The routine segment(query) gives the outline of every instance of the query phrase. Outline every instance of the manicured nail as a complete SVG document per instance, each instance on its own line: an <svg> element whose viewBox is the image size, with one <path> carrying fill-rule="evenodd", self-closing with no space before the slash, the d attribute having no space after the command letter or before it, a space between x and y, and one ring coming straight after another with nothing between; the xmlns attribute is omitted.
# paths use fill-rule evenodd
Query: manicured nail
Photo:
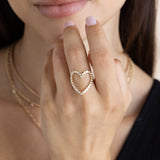
<svg viewBox="0 0 160 160"><path fill-rule="evenodd" d="M92 26L97 24L97 22L95 18L96 17L90 16L86 18L86 25L88 26Z"/></svg>
<svg viewBox="0 0 160 160"><path fill-rule="evenodd" d="M63 35L62 34L59 38L60 40L63 39Z"/></svg>
<svg viewBox="0 0 160 160"><path fill-rule="evenodd" d="M52 48L54 48L54 44L53 43Z"/></svg>
<svg viewBox="0 0 160 160"><path fill-rule="evenodd" d="M72 21L68 21L64 24L64 28L65 28L69 26L74 26L74 23Z"/></svg>

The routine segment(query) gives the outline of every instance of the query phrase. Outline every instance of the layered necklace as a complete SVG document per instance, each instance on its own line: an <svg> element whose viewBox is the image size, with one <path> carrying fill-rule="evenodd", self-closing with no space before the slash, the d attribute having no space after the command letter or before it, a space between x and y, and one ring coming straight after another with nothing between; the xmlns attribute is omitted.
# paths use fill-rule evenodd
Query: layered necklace
<svg viewBox="0 0 160 160"><path fill-rule="evenodd" d="M38 101L40 102L40 95L28 84L25 81L22 77L20 73L19 74L14 63L14 57L13 59L14 52L15 42L8 47L6 57L6 63L5 61L6 66L6 70L9 82L11 86L11 89L12 93L16 98L20 105L24 110L30 118L34 124L35 124L37 128L41 130L41 128L40 124L31 111L31 108L35 107L40 108L40 103L39 103L33 102L30 98L29 98L21 91L20 90L16 85L12 74L12 70L13 70L17 79L21 85L33 95L37 98L38 98ZM126 54L127 58L127 64L125 70L125 71L127 78L128 84L130 84L132 80L134 71L134 66L133 62L129 56L127 55Z"/></svg>

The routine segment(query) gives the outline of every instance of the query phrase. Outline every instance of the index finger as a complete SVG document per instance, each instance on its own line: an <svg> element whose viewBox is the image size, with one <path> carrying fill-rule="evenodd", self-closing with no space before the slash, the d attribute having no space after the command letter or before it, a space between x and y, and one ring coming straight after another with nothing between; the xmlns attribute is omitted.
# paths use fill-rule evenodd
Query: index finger
<svg viewBox="0 0 160 160"><path fill-rule="evenodd" d="M119 89L119 84L117 75L114 61L114 57L110 48L107 41L104 30L103 29L98 22L94 17L91 16L86 19L86 26L85 26L88 42L90 50L90 54L94 72L95 75L96 85L99 91L100 92L105 95L107 94L108 96L109 91L113 90L113 88L117 89Z"/></svg>

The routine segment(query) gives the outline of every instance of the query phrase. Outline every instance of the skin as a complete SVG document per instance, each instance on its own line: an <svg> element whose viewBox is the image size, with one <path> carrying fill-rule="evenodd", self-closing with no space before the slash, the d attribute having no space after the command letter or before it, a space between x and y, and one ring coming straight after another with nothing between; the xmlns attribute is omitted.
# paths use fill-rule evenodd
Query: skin
<svg viewBox="0 0 160 160"><path fill-rule="evenodd" d="M123 69L126 65L126 57L123 53L118 30L119 12L125 1L123 0L115 1L103 0L91 1L89 5L83 10L69 17L50 19L42 16L33 6L34 1L24 0L10 0L9 3L15 12L25 23L25 30L24 35L18 42L16 46L14 55L16 67L23 77L23 79L41 94L41 110L33 108L32 111L37 119L41 122L43 130L43 137L22 109L11 92L5 71L4 65L6 48L0 50L0 70L1 74L0 81L0 141L4 144L0 146L0 151L2 154L3 159L54 159L77 159L75 152L80 159L97 159L101 156L101 159L115 159L119 152L144 102L153 82L152 78L142 71L138 66L134 65L135 69L132 82L128 87ZM83 70L87 68L89 61L92 63L97 79L85 95L80 96L69 86L69 72L74 69L78 69ZM90 27L85 27L85 18L90 15L97 17L98 21L98 25ZM85 51L81 42L87 38L91 48L91 56L90 60L84 56ZM77 26L71 27L64 29L63 25L67 20L72 20ZM34 100L37 101L31 94L25 91L20 84L16 81L17 87L21 87L21 91ZM81 51L71 52L75 44ZM52 68L53 73L46 72L47 67ZM99 143L91 144L95 139L104 143ZM72 142L73 137L77 139L78 144ZM56 150L60 149L62 157L61 158ZM58 40L59 36L63 34L63 40ZM106 117L102 125L101 117ZM122 64L113 59L118 58ZM81 58L74 60L75 55ZM64 136L63 141L57 140ZM71 123L66 124L66 119ZM71 142L74 145L66 145ZM60 87L63 82L64 88ZM100 43L97 45L97 38ZM51 49L54 43L54 50ZM117 95L122 98L117 99ZM93 150L88 149L93 146ZM110 88L111 83L114 87ZM20 150L23 145L23 151ZM116 125L108 125L113 123ZM72 99L76 100L73 103ZM96 120L99 120L98 125ZM93 129L98 126L98 129ZM98 154L101 150L101 155ZM55 116L57 113L59 117ZM82 151L80 155L79 150ZM69 133L64 135L63 133Z"/></svg>

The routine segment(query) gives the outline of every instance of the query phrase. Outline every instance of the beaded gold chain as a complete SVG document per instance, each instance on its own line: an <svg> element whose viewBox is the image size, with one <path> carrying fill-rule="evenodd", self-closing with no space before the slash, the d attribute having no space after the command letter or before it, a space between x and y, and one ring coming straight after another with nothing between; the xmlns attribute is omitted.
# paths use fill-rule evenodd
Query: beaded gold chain
<svg viewBox="0 0 160 160"><path fill-rule="evenodd" d="M37 92L33 92L35 91L25 82L24 81L19 75L19 74L16 69L14 65L13 58L13 48L14 46L13 43L9 49L8 54L8 62L11 67L10 68L12 67L16 74L16 76L20 82L22 82L21 84L32 93L36 93ZM14 89L13 92L17 92L18 95L23 99L29 103L31 107L40 107L40 105L34 102L33 102L20 91L16 86L13 80L12 79L12 84ZM40 97L39 94L38 96ZM40 98L39 99L40 101Z"/></svg>
<svg viewBox="0 0 160 160"><path fill-rule="evenodd" d="M9 82L10 82L12 89L12 93L13 93L20 104L21 106L27 114L31 119L33 122L38 128L39 129L41 130L40 124L31 112L24 103L24 102L21 97L20 97L18 93L12 77L9 65L9 49L11 48L8 48L8 51L6 55L6 64L5 62L6 66L6 70Z"/></svg>
<svg viewBox="0 0 160 160"><path fill-rule="evenodd" d="M16 76L23 86L34 95L39 98L40 98L40 95L37 93L39 92L37 92L30 86L28 86L30 85L25 82L20 74L19 72L18 74L18 72L15 65L13 61L13 50L15 46L13 43L11 46L11 50L9 55L11 67L12 67L14 71Z"/></svg>

